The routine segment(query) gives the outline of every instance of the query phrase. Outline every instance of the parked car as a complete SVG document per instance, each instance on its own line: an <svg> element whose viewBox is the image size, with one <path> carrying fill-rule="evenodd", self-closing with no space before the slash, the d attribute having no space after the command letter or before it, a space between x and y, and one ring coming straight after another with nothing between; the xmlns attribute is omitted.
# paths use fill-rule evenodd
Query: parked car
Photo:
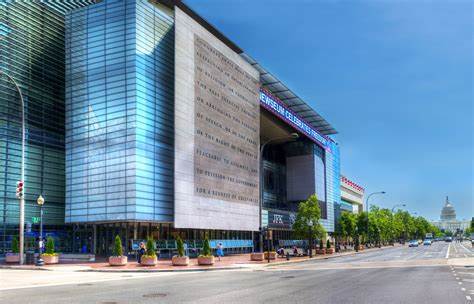
<svg viewBox="0 0 474 304"><path fill-rule="evenodd" d="M445 242L452 242L452 237L446 237L445 240Z"/></svg>
<svg viewBox="0 0 474 304"><path fill-rule="evenodd" d="M418 247L419 243L418 245L418 240L411 240L409 243L409 247Z"/></svg>
<svg viewBox="0 0 474 304"><path fill-rule="evenodd" d="M430 246L432 243L433 242L429 239L425 239L423 243L424 246Z"/></svg>

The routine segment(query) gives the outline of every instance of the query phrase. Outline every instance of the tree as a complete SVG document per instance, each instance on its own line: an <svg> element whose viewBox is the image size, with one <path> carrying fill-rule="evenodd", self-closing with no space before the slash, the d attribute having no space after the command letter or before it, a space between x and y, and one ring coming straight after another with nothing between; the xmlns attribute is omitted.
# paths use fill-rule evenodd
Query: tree
<svg viewBox="0 0 474 304"><path fill-rule="evenodd" d="M329 249L331 248L331 244L329 239L327 239L326 244L326 248Z"/></svg>
<svg viewBox="0 0 474 304"><path fill-rule="evenodd" d="M295 221L293 225L293 229L298 237L302 239L315 239L324 237L326 232L320 223L320 218L321 214L318 201L316 195L312 194L307 200L300 203L297 212ZM312 226L309 224L312 223Z"/></svg>
<svg viewBox="0 0 474 304"><path fill-rule="evenodd" d="M54 243L54 239L52 237L48 237L47 240L46 246L46 250L45 253L49 255L53 255L55 254L54 247L55 249Z"/></svg>
<svg viewBox="0 0 474 304"><path fill-rule="evenodd" d="M18 238L15 236L14 238L13 236L11 248L13 254L14 253L19 253L19 247Z"/></svg>
<svg viewBox="0 0 474 304"><path fill-rule="evenodd" d="M123 251L121 239L118 234L117 236L116 234L114 245L113 256L118 257L124 256L123 255Z"/></svg>
<svg viewBox="0 0 474 304"><path fill-rule="evenodd" d="M349 212L343 212L339 220L339 228L341 237L345 239L346 243L347 242L349 237L355 239L356 235L357 219L357 215L353 213Z"/></svg>
<svg viewBox="0 0 474 304"><path fill-rule="evenodd" d="M183 240L178 236L176 240L177 244L177 249L178 255L179 257L183 257L185 255L184 244Z"/></svg>
<svg viewBox="0 0 474 304"><path fill-rule="evenodd" d="M203 245L202 256L207 257L211 256L211 249L208 237L206 236L203 242Z"/></svg>
<svg viewBox="0 0 474 304"><path fill-rule="evenodd" d="M368 228L368 213L364 211L364 212L359 213L357 217L357 225L356 223L357 229L357 238L360 236L362 239L362 244L364 244L367 242Z"/></svg>
<svg viewBox="0 0 474 304"><path fill-rule="evenodd" d="M146 248L146 255L150 257L155 257L156 255L155 247L155 243L152 237L147 239Z"/></svg>

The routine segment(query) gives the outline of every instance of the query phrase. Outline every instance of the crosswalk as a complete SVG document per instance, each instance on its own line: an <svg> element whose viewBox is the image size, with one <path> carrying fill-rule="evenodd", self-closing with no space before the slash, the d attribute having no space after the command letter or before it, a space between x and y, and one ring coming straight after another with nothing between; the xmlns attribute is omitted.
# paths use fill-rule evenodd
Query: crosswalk
<svg viewBox="0 0 474 304"><path fill-rule="evenodd" d="M451 266L451 271L455 279L458 283L461 292L463 292L466 298L467 303L471 303L474 298L474 265L472 266L462 266L464 267Z"/></svg>

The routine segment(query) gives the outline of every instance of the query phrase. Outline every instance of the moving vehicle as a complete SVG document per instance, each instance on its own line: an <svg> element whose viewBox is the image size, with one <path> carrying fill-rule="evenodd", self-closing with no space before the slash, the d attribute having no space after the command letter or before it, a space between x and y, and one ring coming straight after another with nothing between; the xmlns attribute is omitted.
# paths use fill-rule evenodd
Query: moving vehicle
<svg viewBox="0 0 474 304"><path fill-rule="evenodd" d="M452 242L452 237L449 236L445 238L445 242Z"/></svg>
<svg viewBox="0 0 474 304"><path fill-rule="evenodd" d="M418 240L411 240L409 243L409 247L418 247L419 243L418 245Z"/></svg>
<svg viewBox="0 0 474 304"><path fill-rule="evenodd" d="M425 239L423 243L424 246L430 246L432 243L433 242L429 239Z"/></svg>

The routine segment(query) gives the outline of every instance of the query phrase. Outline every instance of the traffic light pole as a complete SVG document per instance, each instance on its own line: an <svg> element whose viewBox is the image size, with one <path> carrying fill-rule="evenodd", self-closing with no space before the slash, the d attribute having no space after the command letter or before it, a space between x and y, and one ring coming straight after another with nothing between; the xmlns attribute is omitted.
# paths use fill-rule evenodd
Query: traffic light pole
<svg viewBox="0 0 474 304"><path fill-rule="evenodd" d="M25 164L25 145L26 135L25 124L24 103L23 96L20 88L16 82L11 76L4 72L5 71L0 70L0 75L2 74L6 76L15 86L18 92L20 97L21 107L22 133L22 140L21 147L22 145L21 154L21 180L24 186ZM25 216L24 195L19 198L20 202L19 227L19 263L20 265L24 264L24 220Z"/></svg>

